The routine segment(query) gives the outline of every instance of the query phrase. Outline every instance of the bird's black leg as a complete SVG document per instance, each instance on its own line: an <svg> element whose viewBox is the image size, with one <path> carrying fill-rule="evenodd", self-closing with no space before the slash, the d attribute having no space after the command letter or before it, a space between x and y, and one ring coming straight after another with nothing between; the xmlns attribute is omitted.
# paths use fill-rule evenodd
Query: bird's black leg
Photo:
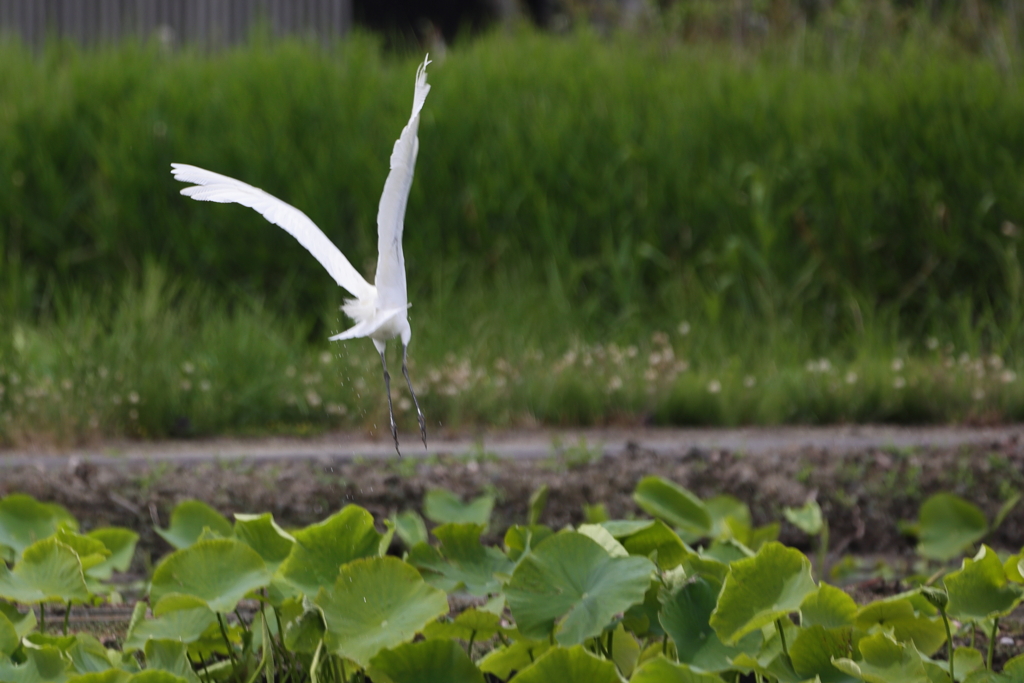
<svg viewBox="0 0 1024 683"><path fill-rule="evenodd" d="M421 410L410 380L407 367L407 346L403 344L403 357L402 370L415 406L417 411L417 416L423 442L425 448L427 448L427 444L425 418Z"/></svg>
<svg viewBox="0 0 1024 683"><path fill-rule="evenodd" d="M401 457L397 432L397 427L394 416L392 401L390 390L390 377L386 363L385 352L381 348L380 353L387 396L389 409L390 430L394 439L397 454Z"/></svg>

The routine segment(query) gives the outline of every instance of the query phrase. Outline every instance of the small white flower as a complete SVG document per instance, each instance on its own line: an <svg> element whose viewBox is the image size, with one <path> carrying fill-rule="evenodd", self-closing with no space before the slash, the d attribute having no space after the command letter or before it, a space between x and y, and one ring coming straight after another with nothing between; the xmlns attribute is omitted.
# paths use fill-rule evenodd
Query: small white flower
<svg viewBox="0 0 1024 683"><path fill-rule="evenodd" d="M140 397L137 392L133 390L133 391L129 392L128 397L129 402L134 405L139 403Z"/></svg>
<svg viewBox="0 0 1024 683"><path fill-rule="evenodd" d="M307 404L311 407L317 407L321 405L322 399L316 391L309 389L305 394L305 399Z"/></svg>
<svg viewBox="0 0 1024 683"><path fill-rule="evenodd" d="M846 373L845 378L845 382L850 385L855 384L858 380L858 375L855 371L851 370Z"/></svg>
<svg viewBox="0 0 1024 683"><path fill-rule="evenodd" d="M183 373L187 374L191 374L194 372L195 368L194 364L186 360L181 367Z"/></svg>
<svg viewBox="0 0 1024 683"><path fill-rule="evenodd" d="M607 388L609 392L613 392L618 390L622 388L623 384L622 379L618 376L613 376L609 381Z"/></svg>
<svg viewBox="0 0 1024 683"><path fill-rule="evenodd" d="M1000 355L995 354L989 355L988 361L989 367L997 371L1003 368L1004 364L1003 360Z"/></svg>
<svg viewBox="0 0 1024 683"><path fill-rule="evenodd" d="M690 333L691 329L690 323L687 321L683 321L678 325L677 329L678 333L682 336L686 336Z"/></svg>
<svg viewBox="0 0 1024 683"><path fill-rule="evenodd" d="M338 416L342 416L348 413L348 409L344 404L328 403L325 408L325 412L331 415Z"/></svg>
<svg viewBox="0 0 1024 683"><path fill-rule="evenodd" d="M939 346L939 342L936 337L932 336L927 338L926 343L926 347L930 350L935 351Z"/></svg>
<svg viewBox="0 0 1024 683"><path fill-rule="evenodd" d="M180 382L179 386L182 391L187 391L191 390L192 386L191 380L184 379Z"/></svg>
<svg viewBox="0 0 1024 683"><path fill-rule="evenodd" d="M896 389L903 389L906 385L906 380L901 376L897 376L893 382L893 387Z"/></svg>
<svg viewBox="0 0 1024 683"><path fill-rule="evenodd" d="M329 364L332 360L332 354L327 351L323 351L319 357L320 363L325 365Z"/></svg>
<svg viewBox="0 0 1024 683"><path fill-rule="evenodd" d="M715 379L711 380L707 386L707 391L712 394L717 394L721 392L722 386L719 380Z"/></svg>
<svg viewBox="0 0 1024 683"><path fill-rule="evenodd" d="M1010 369L1006 369L1001 373L1000 378L1002 382L1007 384L1012 383L1016 380L1017 377L1015 372Z"/></svg>
<svg viewBox="0 0 1024 683"><path fill-rule="evenodd" d="M757 382L756 378L752 375L748 375L744 377L743 384L746 388L753 388Z"/></svg>
<svg viewBox="0 0 1024 683"><path fill-rule="evenodd" d="M201 391L206 392L211 389L211 384L209 380L204 379L200 381L199 387Z"/></svg>
<svg viewBox="0 0 1024 683"><path fill-rule="evenodd" d="M406 397L402 397L398 402L397 406L400 411L407 411L412 408L412 402Z"/></svg>
<svg viewBox="0 0 1024 683"><path fill-rule="evenodd" d="M902 358L895 358L892 362L891 367L893 372L901 372L904 366L904 362Z"/></svg>

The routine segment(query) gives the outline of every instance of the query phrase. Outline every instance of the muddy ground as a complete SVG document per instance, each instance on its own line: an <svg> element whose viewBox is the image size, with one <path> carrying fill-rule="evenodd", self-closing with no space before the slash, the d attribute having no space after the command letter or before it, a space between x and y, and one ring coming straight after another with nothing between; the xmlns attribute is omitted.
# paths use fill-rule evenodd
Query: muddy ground
<svg viewBox="0 0 1024 683"><path fill-rule="evenodd" d="M868 448L839 453L817 446L749 454L719 449L648 450L634 443L612 453L570 449L555 457L512 460L483 455L399 460L332 458L245 461L97 463L87 460L10 465L0 468L0 496L20 491L65 506L79 519L84 530L105 525L127 526L140 532L139 572L170 549L152 530L154 523L166 526L173 506L187 498L201 499L224 513L271 511L282 526L299 527L318 521L350 502L364 506L380 519L403 509L420 509L424 492L441 486L467 497L490 491L497 495L489 541L496 542L507 525L525 522L529 495L544 483L551 491L542 522L557 528L583 521L583 506L602 502L613 519L642 514L630 497L639 479L650 474L663 475L705 498L725 492L749 503L756 525L781 520L783 506L799 506L812 497L818 500L831 528L831 565L860 566L846 579L854 595L863 602L901 589L900 583L870 577L872 573L902 575L914 570L914 540L900 532L900 520L913 520L922 501L933 492L952 491L980 506L991 520L1003 501L1024 488L1024 443L1011 435L1001 439L952 447ZM1015 551L1024 546L1024 503L1020 504L986 541L998 548ZM1024 622L1016 614L999 649L1000 660L1024 651ZM814 544L798 530L783 521L780 540L810 553Z"/></svg>

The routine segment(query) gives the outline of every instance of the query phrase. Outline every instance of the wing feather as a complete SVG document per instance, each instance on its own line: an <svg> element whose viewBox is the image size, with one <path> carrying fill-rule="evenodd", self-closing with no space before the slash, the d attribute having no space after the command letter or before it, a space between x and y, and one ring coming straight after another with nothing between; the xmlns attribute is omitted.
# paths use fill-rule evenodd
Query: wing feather
<svg viewBox="0 0 1024 683"><path fill-rule="evenodd" d="M365 299L373 296L374 288L355 269L344 255L304 213L292 206L261 190L238 180L193 166L174 163L171 168L175 179L195 185L181 190L181 194L197 200L221 203L236 203L253 209L262 215L270 222L282 228L290 234L318 260L339 285L358 299Z"/></svg>
<svg viewBox="0 0 1024 683"><path fill-rule="evenodd" d="M408 306L404 256L402 245L404 218L419 145L417 135L420 113L430 89L426 79L426 68L430 61L427 57L417 70L412 112L409 120L395 144L390 159L390 171L385 183L378 210L378 262L375 280L381 309L398 308L404 309Z"/></svg>

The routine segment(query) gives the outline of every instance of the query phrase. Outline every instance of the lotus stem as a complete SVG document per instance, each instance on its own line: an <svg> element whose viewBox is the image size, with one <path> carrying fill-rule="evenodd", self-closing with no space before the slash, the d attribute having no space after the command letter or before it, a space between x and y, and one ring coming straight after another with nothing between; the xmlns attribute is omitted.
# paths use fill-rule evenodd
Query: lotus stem
<svg viewBox="0 0 1024 683"><path fill-rule="evenodd" d="M69 600L65 606L65 613L63 623L63 635L67 636L69 631L69 626L71 607L71 601Z"/></svg>
<svg viewBox="0 0 1024 683"><path fill-rule="evenodd" d="M990 634L987 653L986 664L988 670L992 671L995 641L998 633L999 618L996 617L993 622L993 626Z"/></svg>
<svg viewBox="0 0 1024 683"><path fill-rule="evenodd" d="M39 627L40 633L44 634L46 633L45 610L45 603L40 601L39 608Z"/></svg>
<svg viewBox="0 0 1024 683"><path fill-rule="evenodd" d="M477 632L475 629L471 631L471 635L468 641L467 648L467 654L472 660L472 650L475 638Z"/></svg>
<svg viewBox="0 0 1024 683"><path fill-rule="evenodd" d="M789 653L781 618L780 618L775 621L776 628L780 638L783 652L788 659L789 657Z"/></svg>
<svg viewBox="0 0 1024 683"><path fill-rule="evenodd" d="M949 674L951 683L954 683L956 680L954 676L954 653L953 644L949 622L945 609L943 607L940 611L945 628L947 639L947 651L949 663Z"/></svg>
<svg viewBox="0 0 1024 683"><path fill-rule="evenodd" d="M238 665L232 645L229 638L223 616L220 612L216 612L221 633L227 649L228 654L233 666L237 669Z"/></svg>

